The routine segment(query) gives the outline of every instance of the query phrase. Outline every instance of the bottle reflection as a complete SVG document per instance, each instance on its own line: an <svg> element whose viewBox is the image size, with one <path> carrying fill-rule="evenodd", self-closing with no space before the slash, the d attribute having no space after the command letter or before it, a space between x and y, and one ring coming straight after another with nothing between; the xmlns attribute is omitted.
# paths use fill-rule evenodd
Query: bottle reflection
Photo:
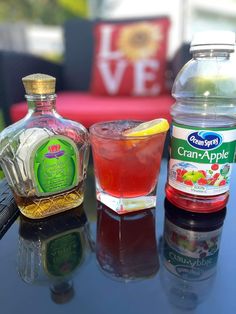
<svg viewBox="0 0 236 314"><path fill-rule="evenodd" d="M99 265L103 272L114 279L123 280L125 281L141 279L154 276L159 271L159 260L158 251L155 233L155 209L151 209L123 215L118 215L102 204L98 203L97 237L96 254Z"/></svg>
<svg viewBox="0 0 236 314"><path fill-rule="evenodd" d="M195 308L206 298L210 291L214 281L221 238L222 228L226 212L226 208L218 212L209 214L197 214L181 210L165 200L165 216L164 233L162 247L162 253L163 265L161 275L162 282L170 302L177 307L186 310L191 310Z"/></svg>
<svg viewBox="0 0 236 314"><path fill-rule="evenodd" d="M50 287L51 295L52 300L56 303L65 303L70 301L74 295L74 291L72 279L76 272L83 266L90 256L91 250L91 240L89 226L86 215L83 209L83 205L80 205L79 207L58 215L40 220L31 220L21 215L20 218L19 237L18 260L18 273L24 282L37 285L44 284Z"/></svg>

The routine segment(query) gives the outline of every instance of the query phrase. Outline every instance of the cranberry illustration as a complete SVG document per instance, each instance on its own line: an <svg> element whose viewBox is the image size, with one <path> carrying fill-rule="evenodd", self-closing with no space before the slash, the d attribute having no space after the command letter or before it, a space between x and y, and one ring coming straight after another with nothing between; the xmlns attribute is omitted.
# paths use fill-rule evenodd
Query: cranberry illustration
<svg viewBox="0 0 236 314"><path fill-rule="evenodd" d="M214 179L218 179L218 178L220 175L220 173L215 173L213 176Z"/></svg>
<svg viewBox="0 0 236 314"><path fill-rule="evenodd" d="M189 186L193 186L193 182L190 180L185 180L184 183L185 184Z"/></svg>
<svg viewBox="0 0 236 314"><path fill-rule="evenodd" d="M175 171L177 172L177 176L183 176L186 172L187 174L187 170L179 168Z"/></svg>
<svg viewBox="0 0 236 314"><path fill-rule="evenodd" d="M214 185L214 183L215 183L217 179L215 178L211 178L209 179L208 180L208 184L210 185Z"/></svg>
<svg viewBox="0 0 236 314"><path fill-rule="evenodd" d="M212 164L211 168L214 172L215 171L219 169L219 165L217 164Z"/></svg>
<svg viewBox="0 0 236 314"><path fill-rule="evenodd" d="M177 175L176 181L177 180L179 182L183 182L184 180L182 176L181 175Z"/></svg>
<svg viewBox="0 0 236 314"><path fill-rule="evenodd" d="M220 181L219 186L223 186L226 185L226 180L224 179Z"/></svg>
<svg viewBox="0 0 236 314"><path fill-rule="evenodd" d="M207 183L207 179L203 178L201 178L196 182L200 185L206 185Z"/></svg>
<svg viewBox="0 0 236 314"><path fill-rule="evenodd" d="M181 169L179 168L176 169L177 175L181 175Z"/></svg>

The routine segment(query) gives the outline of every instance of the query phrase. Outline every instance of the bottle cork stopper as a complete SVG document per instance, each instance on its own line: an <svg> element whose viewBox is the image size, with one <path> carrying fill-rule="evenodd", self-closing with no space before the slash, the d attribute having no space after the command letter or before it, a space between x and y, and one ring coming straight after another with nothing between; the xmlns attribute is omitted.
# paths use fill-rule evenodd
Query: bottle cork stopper
<svg viewBox="0 0 236 314"><path fill-rule="evenodd" d="M39 95L46 94L54 94L55 92L55 87L56 81L55 77L53 77L49 75L38 73L34 74L33 74L23 77L22 79L26 94L31 95L35 94Z"/></svg>

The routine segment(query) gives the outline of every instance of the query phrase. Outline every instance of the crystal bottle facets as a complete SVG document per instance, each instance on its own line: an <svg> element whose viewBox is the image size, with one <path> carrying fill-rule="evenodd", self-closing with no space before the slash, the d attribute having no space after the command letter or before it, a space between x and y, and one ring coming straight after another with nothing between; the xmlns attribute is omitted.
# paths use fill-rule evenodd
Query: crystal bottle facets
<svg viewBox="0 0 236 314"><path fill-rule="evenodd" d="M88 132L82 125L76 122L64 119L56 112L55 78L44 74L33 74L22 78L26 93L26 97L29 110L25 118L10 126L0 133L0 163L4 172L8 182L13 191L16 202L19 208L24 215L30 218L41 218L55 214L77 206L83 202L83 192L88 160L89 147Z"/></svg>

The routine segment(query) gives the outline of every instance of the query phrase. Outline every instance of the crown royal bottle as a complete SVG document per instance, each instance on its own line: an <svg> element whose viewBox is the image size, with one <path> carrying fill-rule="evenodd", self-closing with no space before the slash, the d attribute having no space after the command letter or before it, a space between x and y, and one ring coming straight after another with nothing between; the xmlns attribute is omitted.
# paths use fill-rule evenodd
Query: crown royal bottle
<svg viewBox="0 0 236 314"><path fill-rule="evenodd" d="M43 74L32 74L22 79L26 92L26 97L28 105L28 113L23 119L8 127L0 133L0 163L10 187L13 191L16 202L22 214L30 218L41 218L55 214L80 205L83 201L83 192L88 160L89 148L88 132L81 124L68 120L64 119L56 112L55 105L56 101L55 88L56 79L51 76Z"/></svg>

